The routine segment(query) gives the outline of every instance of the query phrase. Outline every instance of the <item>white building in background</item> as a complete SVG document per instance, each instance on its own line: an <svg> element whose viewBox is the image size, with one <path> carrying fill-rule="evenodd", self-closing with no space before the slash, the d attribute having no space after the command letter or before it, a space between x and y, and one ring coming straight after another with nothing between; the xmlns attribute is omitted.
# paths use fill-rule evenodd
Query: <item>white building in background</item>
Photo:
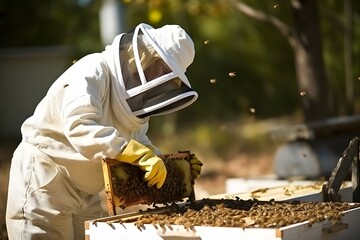
<svg viewBox="0 0 360 240"><path fill-rule="evenodd" d="M21 140L20 126L27 117L31 116L36 106L45 95L50 86L73 62L72 56L73 52L70 47L54 46L56 47L16 48L0 49L0 110L1 114L0 121L0 140L14 139ZM103 4L99 12L100 24L100 35L103 45L110 44L115 36L124 31L125 21L124 10L124 6L120 1L112 0L103 0Z"/></svg>
<svg viewBox="0 0 360 240"><path fill-rule="evenodd" d="M0 140L13 139L21 139L20 129L22 122L34 112L36 106L45 95L50 86L72 63L72 50L68 47L40 47L38 48L22 48L0 49L0 110L1 114L0 121Z"/></svg>
<svg viewBox="0 0 360 240"><path fill-rule="evenodd" d="M0 111L1 115L0 120L0 140L14 139L19 140L21 139L20 127L24 120L30 116L34 111L36 106L45 95L50 86L72 63L72 51L70 47L57 47L16 48L8 49L0 49ZM111 44L114 37L120 33L125 31L125 25L124 6L120 1L112 0L103 0L103 4L99 12L100 30L100 35L103 45Z"/></svg>

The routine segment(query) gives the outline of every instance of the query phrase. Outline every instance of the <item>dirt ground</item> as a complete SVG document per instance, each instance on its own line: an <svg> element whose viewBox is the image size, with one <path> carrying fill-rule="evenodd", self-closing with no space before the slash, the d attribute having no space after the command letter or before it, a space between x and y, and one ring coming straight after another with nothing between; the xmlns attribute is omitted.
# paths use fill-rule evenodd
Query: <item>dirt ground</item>
<svg viewBox="0 0 360 240"><path fill-rule="evenodd" d="M1 182L0 189L0 239L2 240L6 240L7 238L6 228L5 221L5 210L7 199L7 190L10 164L9 163L13 152L15 148L17 143L12 141L10 142L1 142L0 145L0 184Z"/></svg>
<svg viewBox="0 0 360 240"><path fill-rule="evenodd" d="M195 184L195 190L196 198L199 199L212 195L224 193L226 189L225 185L226 179L236 177L251 177L272 174L272 156L268 154L254 156L250 156L246 154L239 154L238 156L226 162L211 160L208 161L202 160L204 164L202 174ZM9 172L11 156L17 145L17 143L11 142L0 143L0 182L2 183L0 189L0 239L7 239L5 220L5 212ZM128 211L132 211L131 207Z"/></svg>

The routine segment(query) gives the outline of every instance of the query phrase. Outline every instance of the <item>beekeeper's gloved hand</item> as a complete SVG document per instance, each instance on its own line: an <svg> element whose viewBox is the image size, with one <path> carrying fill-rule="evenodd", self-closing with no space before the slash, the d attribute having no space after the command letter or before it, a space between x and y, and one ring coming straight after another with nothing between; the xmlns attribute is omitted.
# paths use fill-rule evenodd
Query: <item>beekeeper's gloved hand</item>
<svg viewBox="0 0 360 240"><path fill-rule="evenodd" d="M195 154L191 154L190 165L191 163L191 169L192 175L195 179L199 177L201 173L201 168L202 170L203 163L199 160L198 159Z"/></svg>
<svg viewBox="0 0 360 240"><path fill-rule="evenodd" d="M128 144L121 154L117 158L117 160L139 166L142 170L146 172L144 176L144 180L148 182L149 187L156 185L157 188L161 188L164 183L166 178L167 172L166 168L162 159L155 155L153 151L147 147L138 142L134 140L130 140Z"/></svg>

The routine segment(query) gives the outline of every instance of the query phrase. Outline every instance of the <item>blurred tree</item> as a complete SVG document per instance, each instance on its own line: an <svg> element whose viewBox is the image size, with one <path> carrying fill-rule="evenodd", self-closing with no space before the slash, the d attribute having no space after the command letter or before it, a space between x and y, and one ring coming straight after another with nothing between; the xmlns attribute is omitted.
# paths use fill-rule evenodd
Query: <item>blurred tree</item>
<svg viewBox="0 0 360 240"><path fill-rule="evenodd" d="M346 111L349 115L354 113L354 105L355 103L353 74L352 51L353 26L352 23L352 5L351 0L343 0L344 12L344 52L345 84Z"/></svg>
<svg viewBox="0 0 360 240"><path fill-rule="evenodd" d="M124 15L124 31L132 30L139 22L146 22L156 27L166 24L176 23L184 27L194 39L196 50L195 62L187 69L187 74L200 95L199 100L190 108L179 112L176 121L183 124L192 120L223 121L236 119L240 117L255 116L259 118L290 114L299 109L302 100L307 108L320 108L315 111L310 110L308 119L321 117L326 108L321 102L328 98L323 90L331 83L333 102L339 114L339 109L344 108L346 90L351 100L352 89L356 101L359 89L348 84L345 90L344 77L344 64L339 63L339 59L343 59L344 51L348 55L345 66L349 67L350 57L353 57L351 74L348 81L355 83L354 72L360 71L359 62L360 45L357 41L349 42L360 34L360 28L352 27L353 32L348 32L348 44L345 51L343 28L345 23L351 29L350 22L354 27L359 20L359 4L355 0L351 0L352 20L345 21L345 14L342 1L331 0L319 2L320 8L316 10L316 1L310 1L309 5L303 5L309 1L300 1L226 0L114 0L121 1L125 7ZM104 49L100 40L99 11L102 1L88 0L66 0L62 1L48 0L25 1L21 0L0 0L0 47L24 47L50 45L71 45L76 47L79 58L84 54ZM247 1L247 7L257 14L270 18L276 24L283 26L284 32L276 31L268 25L249 17L241 12L238 5ZM301 34L311 41L314 37L309 30L315 31L323 37L319 49L310 52ZM303 55L315 63L304 71L295 71L295 67L306 63L293 59L296 53ZM318 27L309 18L303 18L303 12L319 20ZM312 81L321 79L324 88L316 88ZM318 66L320 72L314 71L313 66ZM304 79L297 86L296 79ZM324 56L325 65L319 61ZM298 9L294 7L296 3L300 4ZM313 10L319 11L319 18ZM330 83L325 80L329 77Z"/></svg>
<svg viewBox="0 0 360 240"><path fill-rule="evenodd" d="M4 0L0 2L0 28L2 32L0 35L0 47L32 47L62 45L69 45L73 46L79 51L79 55L99 49L101 46L99 28L99 8L101 2L90 0L65 0L61 1L53 0L35 0L31 1L17 0Z"/></svg>
<svg viewBox="0 0 360 240"><path fill-rule="evenodd" d="M142 8L144 18L155 24L174 21L188 27L197 42L197 55L201 55L203 61L207 61L200 67L210 70L203 73L195 73L198 77L205 78L217 84L212 89L202 81L198 86L207 93L207 105L198 108L209 106L222 109L223 115L227 115L226 110L230 112L244 112L246 108L253 107L257 109L257 116L275 115L279 113L277 109L281 106L280 112L284 113L294 108L299 100L303 109L305 121L319 120L343 113L346 107L348 114L353 114L357 90L353 87L356 79L354 73L359 68L353 69L352 57L356 51L358 44L350 41L356 36L356 32L352 33L352 24L359 16L358 5L352 0L343 3L335 1L320 2L320 10L317 1L302 0L278 1L250 1L230 0L226 1L214 0L210 1L196 0L187 1L157 0L144 1L140 0L128 0L130 5ZM291 48L287 49L282 40L268 28L263 27L242 17L241 15L249 16L253 19L272 24L283 35ZM284 79L291 79L291 70L294 70L297 87L297 91ZM280 63L285 65L281 69L283 78L275 81L279 73L275 66ZM224 73L232 70L237 73L228 81L222 81L227 78ZM293 67L287 62L289 54L289 49L293 54L294 63ZM235 82L240 76L252 79L251 83L241 81ZM288 109L281 100L277 102L275 96L287 100ZM217 91L215 95L222 95L222 101L212 95L213 89ZM204 41L208 37L208 46L201 45L200 41ZM151 18L152 11L156 11L158 18ZM340 58L344 58L344 64L339 63ZM221 108L222 104L226 102L226 109ZM236 100L233 93L237 89ZM194 68L199 67L195 61ZM266 40L265 47L262 39ZM267 67L272 70L266 72ZM354 13L349 11L355 9Z"/></svg>
<svg viewBox="0 0 360 240"><path fill-rule="evenodd" d="M226 1L218 0L154 0L150 1L134 0L127 0L128 25L134 25L140 22L150 22L154 27L174 23L179 24L187 30L195 42L196 54L195 61L189 68L187 72L195 89L199 92L200 98L192 107L179 113L178 121L184 122L186 119L217 120L223 121L255 114L249 110L255 108L257 117L267 117L296 111L299 99L296 93L296 82L292 80L293 76L293 67L291 63L292 53L281 35L274 34L272 29L260 24L249 22L247 18L240 15ZM154 20L151 11L161 12L161 17ZM283 98L288 99L284 105Z"/></svg>
<svg viewBox="0 0 360 240"><path fill-rule="evenodd" d="M319 1L319 10L322 16L321 26L323 35L323 51L329 79L332 87L335 106L338 114L354 114L359 113L360 108L358 103L360 90L357 86L360 68L360 42L354 40L360 38L360 28L356 27L360 20L360 2L355 0L343 1L329 0L327 1Z"/></svg>
<svg viewBox="0 0 360 240"><path fill-rule="evenodd" d="M294 19L294 27L292 28L287 24L276 17L255 9L239 0L230 0L235 7L241 12L257 20L264 21L271 24L286 37L294 52L294 56L297 80L299 92L302 96L302 104L304 112L305 121L321 120L333 116L334 112L331 97L331 92L329 82L326 74L322 52L321 35L319 24L317 2L316 0L294 0L290 1Z"/></svg>

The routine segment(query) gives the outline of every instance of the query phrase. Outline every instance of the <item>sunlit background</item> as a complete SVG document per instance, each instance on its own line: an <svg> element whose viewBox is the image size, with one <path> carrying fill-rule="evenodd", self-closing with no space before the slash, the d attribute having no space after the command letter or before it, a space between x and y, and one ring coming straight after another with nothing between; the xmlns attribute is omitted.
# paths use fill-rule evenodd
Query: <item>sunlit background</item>
<svg viewBox="0 0 360 240"><path fill-rule="evenodd" d="M186 73L193 87L199 94L199 99L190 107L177 113L151 119L149 137L165 153L191 149L204 163L203 173L198 182L200 194L216 194L224 191L224 181L229 178L272 175L283 178L299 177L316 178L327 176L351 138L359 134L360 92L360 2L353 0L303 1L221 0L94 0L14 0L0 2L0 138L1 142L0 151L0 214L4 217L9 165L12 152L21 139L20 126L25 119L30 116L50 85L75 61L88 53L99 52L119 33L130 31L142 22L158 27L167 24L180 24L195 41L196 54L195 60ZM0 223L0 237L6 238L5 223L1 216ZM306 171L312 166L310 162L318 162L322 168L310 173ZM302 161L306 161L310 164L305 167Z"/></svg>

